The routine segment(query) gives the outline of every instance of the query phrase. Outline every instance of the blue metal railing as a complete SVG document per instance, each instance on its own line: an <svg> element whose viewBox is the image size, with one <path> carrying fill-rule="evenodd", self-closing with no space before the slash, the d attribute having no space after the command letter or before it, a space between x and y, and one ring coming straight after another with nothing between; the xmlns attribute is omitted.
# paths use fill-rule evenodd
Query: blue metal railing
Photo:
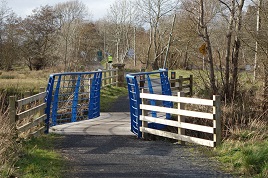
<svg viewBox="0 0 268 178"><path fill-rule="evenodd" d="M147 90L149 93L167 95L172 95L172 90L171 92L170 84L168 78L168 70L162 69L158 70L160 71L148 72L143 72L127 74L126 76L129 94L130 107L131 123L131 131L139 137L141 137L141 133L139 127L140 129L141 123L139 116L141 115L140 106L139 106L141 102L139 95L140 95L140 90L143 89ZM160 129L164 127L164 125L153 123L148 123L148 127ZM166 107L173 107L173 103L171 102L165 101L161 104ZM152 117L162 117L160 114L155 111L153 111L150 113ZM152 105L156 105L157 104L155 100L150 100L150 104ZM170 114L165 114L167 115L163 115L168 119L170 119Z"/></svg>
<svg viewBox="0 0 268 178"><path fill-rule="evenodd" d="M100 93L101 85L102 71L96 71L94 72L78 72L62 73L50 74L49 80L46 91L46 96L45 101L47 104L46 110L47 118L45 121L47 129L46 130L47 134L50 126L71 122L75 122L81 120L96 118L100 115Z"/></svg>

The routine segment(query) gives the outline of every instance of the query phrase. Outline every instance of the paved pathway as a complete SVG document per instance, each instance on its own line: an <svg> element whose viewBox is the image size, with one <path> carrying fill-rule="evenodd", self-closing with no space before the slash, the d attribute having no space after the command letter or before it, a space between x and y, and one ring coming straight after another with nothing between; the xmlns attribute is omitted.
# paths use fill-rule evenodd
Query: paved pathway
<svg viewBox="0 0 268 178"><path fill-rule="evenodd" d="M65 135L57 140L55 147L68 161L67 169L63 177L72 178L87 178L120 177L124 178L133 177L155 178L162 177L191 177L203 178L212 177L233 177L219 170L218 163L208 158L198 151L194 145L189 145L183 146L166 141L152 141L137 139L135 135L130 132L130 117L129 112L107 112L102 114L99 118L71 123L55 126L50 128L50 133L56 133ZM129 104L124 96L120 102L114 103L114 109L111 111L128 111Z"/></svg>
<svg viewBox="0 0 268 178"><path fill-rule="evenodd" d="M102 113L101 112L100 117L94 119L76 122L65 124L54 126L50 128L50 133L54 133L68 135L133 135L130 130L130 116L128 112L111 112L109 113Z"/></svg>

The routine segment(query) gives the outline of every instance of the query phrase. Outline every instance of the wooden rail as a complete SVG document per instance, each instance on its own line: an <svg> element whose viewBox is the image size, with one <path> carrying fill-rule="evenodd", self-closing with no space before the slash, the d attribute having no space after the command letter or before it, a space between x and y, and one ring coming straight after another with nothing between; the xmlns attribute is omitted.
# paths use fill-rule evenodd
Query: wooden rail
<svg viewBox="0 0 268 178"><path fill-rule="evenodd" d="M15 96L10 96L9 101L9 115L10 123L14 129L14 130L17 134L18 137L22 137L26 138L31 137L36 137L44 133L45 130L44 121L46 118L45 110L46 106L46 102L45 104L44 100L46 93L45 91L44 93L44 88L41 88L39 93L35 95L31 96L18 100L17 101Z"/></svg>
<svg viewBox="0 0 268 178"><path fill-rule="evenodd" d="M144 138L146 133L174 139L182 141L182 143L187 142L194 143L211 147L215 147L221 144L221 132L220 109L220 98L218 95L214 95L212 100L194 98L184 97L184 92L178 92L178 96L171 96L151 94L141 92L140 96L142 103L140 107L142 115L140 115L140 120L142 121L142 125L140 129ZM168 108L161 106L155 106L149 105L146 101L151 99L161 101L168 101L179 104L177 108ZM212 107L212 113L207 113L205 112L185 110L185 104L204 105L208 107ZM151 111L154 111L164 113L169 113L177 116L177 121L160 118L151 117L146 114ZM173 127L178 128L177 133L148 128L148 122L160 124ZM185 134L186 129L188 130L211 134L214 136L212 140L190 136ZM202 125L191 123L185 122L186 117L193 117L196 119L202 118L210 121L212 126Z"/></svg>
<svg viewBox="0 0 268 178"><path fill-rule="evenodd" d="M188 96L192 96L193 94L193 75L191 75L187 78L183 78L183 76L179 76L179 78L176 78L175 73L173 72L171 73L170 82L172 92L184 92L184 94Z"/></svg>
<svg viewBox="0 0 268 178"><path fill-rule="evenodd" d="M111 70L106 70L102 71L102 87L111 86L111 85L114 86L118 86L118 69L109 69Z"/></svg>

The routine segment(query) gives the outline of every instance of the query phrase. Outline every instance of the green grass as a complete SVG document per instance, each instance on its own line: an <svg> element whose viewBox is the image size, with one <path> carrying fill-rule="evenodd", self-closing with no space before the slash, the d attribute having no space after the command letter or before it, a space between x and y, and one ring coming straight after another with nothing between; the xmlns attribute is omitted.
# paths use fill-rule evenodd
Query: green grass
<svg viewBox="0 0 268 178"><path fill-rule="evenodd" d="M18 167L18 170L16 172L17 176L23 178L42 178L44 177L49 178L62 177L62 171L65 166L66 162L65 162L64 158L60 157L62 156L54 150L53 149L54 142L56 138L61 137L57 135L53 135L49 134L50 135L46 135L26 141L23 142L23 146L21 159L17 162L16 167Z"/></svg>
<svg viewBox="0 0 268 178"><path fill-rule="evenodd" d="M240 175L248 177L268 177L268 140L260 142L261 141L252 143L247 142L233 141L229 140L224 142L221 147L217 148L215 151L217 155L218 160L224 164L226 169Z"/></svg>
<svg viewBox="0 0 268 178"><path fill-rule="evenodd" d="M125 88L119 87L115 87L107 86L109 87L102 88L101 91L100 108L101 112L105 112L118 97L127 95L128 93L127 89Z"/></svg>
<svg viewBox="0 0 268 178"><path fill-rule="evenodd" d="M223 163L224 167L230 172L233 172L239 175L247 177L268 177L268 129L267 122L257 119L255 119L248 123L248 125L243 127L234 127L230 129L230 134L229 138L224 141L221 146L214 150L213 153L219 161Z"/></svg>

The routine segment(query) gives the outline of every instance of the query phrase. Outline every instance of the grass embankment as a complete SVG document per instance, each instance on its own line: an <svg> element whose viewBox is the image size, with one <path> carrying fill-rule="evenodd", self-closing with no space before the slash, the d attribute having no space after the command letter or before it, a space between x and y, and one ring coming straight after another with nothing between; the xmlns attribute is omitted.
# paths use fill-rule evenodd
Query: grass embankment
<svg viewBox="0 0 268 178"><path fill-rule="evenodd" d="M32 140L23 141L22 145L23 145L21 154L22 156L21 157L16 164L17 169L15 175L22 178L42 178L44 177L49 178L62 177L62 174L65 167L66 161L62 158L60 154L56 152L53 148L53 146L55 143L55 139L61 136L56 135L53 135L49 134L50 135L44 135L40 137L31 139Z"/></svg>
<svg viewBox="0 0 268 178"><path fill-rule="evenodd" d="M266 123L262 121L255 120L251 122L247 128L238 128L232 129L230 138L224 141L221 147L217 148L214 152L216 154L216 158L224 164L226 169L235 173L241 176L250 177L268 177L268 127Z"/></svg>

